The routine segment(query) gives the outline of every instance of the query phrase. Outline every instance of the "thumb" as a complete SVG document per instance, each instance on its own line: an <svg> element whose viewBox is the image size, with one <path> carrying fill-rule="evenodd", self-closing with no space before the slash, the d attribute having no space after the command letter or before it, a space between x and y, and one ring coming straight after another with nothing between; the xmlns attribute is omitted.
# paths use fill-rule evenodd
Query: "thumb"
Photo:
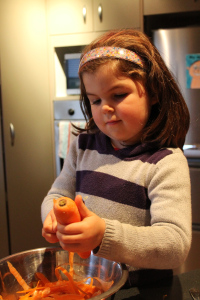
<svg viewBox="0 0 200 300"><path fill-rule="evenodd" d="M51 213L52 223L52 228L53 232L56 232L57 230L57 220L55 216L53 209Z"/></svg>
<svg viewBox="0 0 200 300"><path fill-rule="evenodd" d="M81 218L82 219L83 219L92 215L92 213L85 205L82 199L82 196L81 195L77 195L75 198L75 200L74 200L76 204L80 214Z"/></svg>

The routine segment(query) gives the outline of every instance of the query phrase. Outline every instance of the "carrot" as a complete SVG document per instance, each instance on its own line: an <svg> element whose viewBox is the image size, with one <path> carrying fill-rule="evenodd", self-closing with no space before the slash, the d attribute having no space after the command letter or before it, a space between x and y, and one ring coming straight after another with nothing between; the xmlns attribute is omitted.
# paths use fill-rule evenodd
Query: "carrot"
<svg viewBox="0 0 200 300"><path fill-rule="evenodd" d="M78 209L75 202L70 198L66 197L59 197L61 198L55 199L53 200L54 204L54 211L56 218L58 222L59 223L63 225L67 225L71 223L79 222L81 221L81 217L79 213ZM83 252L77 254L82 258L87 258L90 256L91 252L92 251L86 251L88 252Z"/></svg>
<svg viewBox="0 0 200 300"><path fill-rule="evenodd" d="M44 283L49 283L49 280L44 276L45 275L39 272L36 272L36 275L38 278L39 279L43 282L42 283L46 284Z"/></svg>
<svg viewBox="0 0 200 300"><path fill-rule="evenodd" d="M2 291L5 292L6 291L5 286L3 279L3 277L1 271L0 272L0 276L2 287ZM0 294L0 298L1 300L1 296ZM8 274L7 272L6 275Z"/></svg>
<svg viewBox="0 0 200 300"><path fill-rule="evenodd" d="M0 296L0 298L2 300L17 300L16 295L14 294L6 294L4 295L2 296L4 297Z"/></svg>
<svg viewBox="0 0 200 300"><path fill-rule="evenodd" d="M18 272L14 267L8 260L7 262L8 266L10 271L14 276L18 282L23 288L24 290L28 290L30 288Z"/></svg>
<svg viewBox="0 0 200 300"><path fill-rule="evenodd" d="M54 212L57 220L60 224L64 225L68 225L68 224L77 222L81 221L81 218L77 207L75 203L71 198L65 197L61 197L57 199L55 199L53 200L54 204Z"/></svg>
<svg viewBox="0 0 200 300"><path fill-rule="evenodd" d="M67 277L68 278L71 290L71 293L74 294L79 294L79 291L75 283L74 282L72 277L67 270L62 267L57 267L57 269L62 271Z"/></svg>

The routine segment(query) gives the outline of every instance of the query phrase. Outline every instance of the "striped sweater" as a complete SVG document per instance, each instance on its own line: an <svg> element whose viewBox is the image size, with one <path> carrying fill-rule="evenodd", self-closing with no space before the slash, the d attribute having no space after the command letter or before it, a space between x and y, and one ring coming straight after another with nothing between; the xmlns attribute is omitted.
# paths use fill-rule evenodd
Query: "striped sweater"
<svg viewBox="0 0 200 300"><path fill-rule="evenodd" d="M177 148L165 148L158 150L152 149L144 144L140 144L122 149L116 151L112 146L109 138L102 133L94 134L80 134L71 145L70 150L65 160L63 170L53 184L42 204L42 220L44 221L53 204L51 199L63 196L74 198L76 194L82 195L86 205L89 209L104 219L106 223L106 230L100 247L96 255L126 264L135 268L169 269L177 267L186 259L191 243L191 203L189 170L186 158L181 150Z"/></svg>

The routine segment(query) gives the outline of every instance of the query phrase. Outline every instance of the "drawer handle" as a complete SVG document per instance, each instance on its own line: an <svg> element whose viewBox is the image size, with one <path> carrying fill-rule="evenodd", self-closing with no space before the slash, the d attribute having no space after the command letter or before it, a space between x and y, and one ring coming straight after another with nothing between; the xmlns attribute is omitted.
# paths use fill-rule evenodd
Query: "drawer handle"
<svg viewBox="0 0 200 300"><path fill-rule="evenodd" d="M84 23L86 23L86 17L87 11L85 5L82 10L83 18Z"/></svg>
<svg viewBox="0 0 200 300"><path fill-rule="evenodd" d="M14 146L15 138L15 131L14 126L11 122L10 125L10 132L11 142L11 146Z"/></svg>
<svg viewBox="0 0 200 300"><path fill-rule="evenodd" d="M103 5L99 4L98 9L98 14L100 22L102 22L103 16L103 11L102 6Z"/></svg>

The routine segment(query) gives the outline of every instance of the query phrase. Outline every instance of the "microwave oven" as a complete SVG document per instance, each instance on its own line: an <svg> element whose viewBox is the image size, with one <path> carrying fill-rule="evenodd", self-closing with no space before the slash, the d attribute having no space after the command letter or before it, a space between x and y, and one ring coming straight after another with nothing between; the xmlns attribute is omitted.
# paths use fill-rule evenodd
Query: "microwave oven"
<svg viewBox="0 0 200 300"><path fill-rule="evenodd" d="M80 80L78 75L78 71L80 60L81 53L71 53L69 54L65 54L64 57L64 65L66 78L67 94L68 95L79 95L80 93Z"/></svg>

